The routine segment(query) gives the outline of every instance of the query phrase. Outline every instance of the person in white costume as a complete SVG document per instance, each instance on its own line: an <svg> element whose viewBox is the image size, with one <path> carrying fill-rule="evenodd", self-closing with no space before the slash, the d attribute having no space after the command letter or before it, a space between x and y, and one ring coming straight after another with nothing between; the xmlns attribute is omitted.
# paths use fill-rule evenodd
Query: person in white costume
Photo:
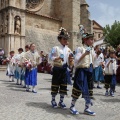
<svg viewBox="0 0 120 120"><path fill-rule="evenodd" d="M118 69L119 65L117 65L115 53L116 52L112 51L109 53L109 57L110 58L106 59L105 68L105 85L106 91L105 96L112 95L110 96L114 97L115 88L116 84L116 75L117 67ZM110 89L108 92L109 87Z"/></svg>
<svg viewBox="0 0 120 120"><path fill-rule="evenodd" d="M62 28L61 27L60 32L58 36L58 40L60 43L60 45L58 46L53 47L50 54L50 57L53 62L53 75L52 80L51 91L52 99L51 103L53 108L57 108L58 106L64 109L66 108L66 106L63 101L64 101L64 96L67 95L67 69L69 62L69 56L71 52L70 48L69 48L66 46L67 42L68 38L69 40L69 36L68 34L64 28ZM55 99L56 96L59 91L60 96L60 100L58 104L57 103Z"/></svg>
<svg viewBox="0 0 120 120"><path fill-rule="evenodd" d="M10 51L10 55L11 56L7 57L7 59L2 62L6 62L8 64L7 71L6 75L9 76L9 80L10 82L14 82L14 78L15 64L15 60L13 56L14 56L14 51Z"/></svg>
<svg viewBox="0 0 120 120"><path fill-rule="evenodd" d="M21 78L21 69L22 71L21 66L21 57L24 53L23 54L23 49L21 48L18 49L18 54L17 54L14 56L15 60L15 79L17 80L16 84L18 85L22 85L22 80L20 80Z"/></svg>
<svg viewBox="0 0 120 120"><path fill-rule="evenodd" d="M94 56L93 69L94 67L93 72L93 80L97 82L97 88L100 89L103 87L100 87L100 82L104 80L103 70L104 62L104 56L101 50L100 51L100 47L98 44L95 48L95 54L94 52L95 55Z"/></svg>

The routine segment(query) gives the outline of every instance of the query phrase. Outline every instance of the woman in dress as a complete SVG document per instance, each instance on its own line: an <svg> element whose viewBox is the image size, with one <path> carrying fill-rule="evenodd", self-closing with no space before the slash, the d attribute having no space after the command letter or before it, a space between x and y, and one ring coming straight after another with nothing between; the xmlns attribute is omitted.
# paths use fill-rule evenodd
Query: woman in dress
<svg viewBox="0 0 120 120"><path fill-rule="evenodd" d="M27 86L26 91L29 92L29 88L30 84L32 87L32 91L33 93L37 93L35 89L35 87L37 84L37 65L39 64L40 58L39 54L38 53L35 49L36 49L36 47L34 43L33 42L30 46L30 50L29 51L25 53L25 57L26 61L25 62L26 68L25 77L25 81Z"/></svg>

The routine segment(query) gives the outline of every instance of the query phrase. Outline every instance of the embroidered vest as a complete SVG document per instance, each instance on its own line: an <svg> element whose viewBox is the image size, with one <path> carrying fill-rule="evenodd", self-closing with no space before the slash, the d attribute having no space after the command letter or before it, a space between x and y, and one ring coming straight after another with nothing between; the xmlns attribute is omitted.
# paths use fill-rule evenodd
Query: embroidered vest
<svg viewBox="0 0 120 120"><path fill-rule="evenodd" d="M85 56L79 63L78 61L78 66L77 64L76 68L89 68L90 66L90 60L91 54L90 56L91 52L90 54ZM86 51L85 47L82 47L82 53L80 54L84 54Z"/></svg>

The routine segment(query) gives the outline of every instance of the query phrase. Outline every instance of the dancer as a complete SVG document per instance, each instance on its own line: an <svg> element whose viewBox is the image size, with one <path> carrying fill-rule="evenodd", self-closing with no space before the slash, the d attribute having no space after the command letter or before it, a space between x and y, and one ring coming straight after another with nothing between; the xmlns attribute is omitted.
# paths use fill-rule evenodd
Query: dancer
<svg viewBox="0 0 120 120"><path fill-rule="evenodd" d="M34 43L33 42L30 46L30 50L29 51L25 53L25 59L26 59L25 63L26 67L25 76L26 87L27 85L26 91L29 92L29 88L30 84L32 87L32 91L33 93L37 93L36 89L35 91L35 87L37 84L37 65L38 65L40 61L40 57L37 51L36 52L36 47Z"/></svg>
<svg viewBox="0 0 120 120"><path fill-rule="evenodd" d="M110 51L109 56L109 57L110 58L106 59L105 70L105 85L106 91L105 96L112 95L110 96L114 97L115 88L116 84L116 75L117 67L119 67L116 63L116 58L115 60L116 55L115 57L115 51ZM108 92L109 87L110 89Z"/></svg>
<svg viewBox="0 0 120 120"><path fill-rule="evenodd" d="M16 84L18 85L22 85L22 80L20 80L21 78L21 53L23 53L23 49L21 48L18 49L18 54L17 54L14 56L15 60L15 77L17 80Z"/></svg>
<svg viewBox="0 0 120 120"><path fill-rule="evenodd" d="M9 82L14 82L14 78L15 64L15 60L13 56L14 56L14 51L10 51L10 56L5 60L2 62L6 62L8 64L7 71L6 75L9 76Z"/></svg>
<svg viewBox="0 0 120 120"><path fill-rule="evenodd" d="M92 62L93 64L93 52L92 48L93 42L93 34L90 34L86 33L84 34L83 35L83 39L82 37L83 42L83 46L77 48L76 52L77 52L75 56L75 68L76 66L75 76L72 92L72 100L70 108L70 112L75 115L79 114L79 112L75 109L75 105L77 100L82 93L82 96L85 100L85 108L84 113L90 115L95 115L96 113L91 111L89 108L92 103L91 99L93 98L93 81L92 77L93 69Z"/></svg>
<svg viewBox="0 0 120 120"><path fill-rule="evenodd" d="M100 87L100 82L104 80L103 70L102 66L104 66L104 57L102 51L101 52L100 47L98 44L95 48L95 53L93 65L94 69L93 70L93 80L97 82L97 87L98 89L102 89L102 87Z"/></svg>
<svg viewBox="0 0 120 120"><path fill-rule="evenodd" d="M69 35L63 27L62 29L61 27L60 32L58 36L58 41L59 41L61 45L60 46L56 46L52 48L51 54L50 56L52 57L50 57L53 62L53 73L52 82L51 91L52 99L51 103L53 108L57 108L58 106L64 109L66 108L66 106L63 101L64 101L65 94L66 96L67 94L67 73L68 59L69 55L71 52L71 51L66 45L69 38ZM59 92L60 96L60 100L57 106L57 103L55 99L58 92Z"/></svg>
<svg viewBox="0 0 120 120"><path fill-rule="evenodd" d="M25 57L25 53L28 52L30 50L30 46L28 45L26 45L25 48L25 52L24 51L21 55L21 80L25 81L24 82L24 84L23 88L26 88L25 75L26 68L25 63L25 59L26 61Z"/></svg>

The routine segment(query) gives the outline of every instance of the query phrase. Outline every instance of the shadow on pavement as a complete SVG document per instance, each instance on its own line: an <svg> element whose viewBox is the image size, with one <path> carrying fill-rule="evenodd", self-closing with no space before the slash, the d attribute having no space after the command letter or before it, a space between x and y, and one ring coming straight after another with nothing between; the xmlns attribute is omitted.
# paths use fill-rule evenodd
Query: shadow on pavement
<svg viewBox="0 0 120 120"><path fill-rule="evenodd" d="M7 86L5 87L14 87L18 88L22 88L24 87L20 85L16 85L16 83L14 82L4 81L6 80L0 80L1 81L2 81L2 84L6 84Z"/></svg>
<svg viewBox="0 0 120 120"><path fill-rule="evenodd" d="M94 93L94 96L106 96L104 94L100 93Z"/></svg>
<svg viewBox="0 0 120 120"><path fill-rule="evenodd" d="M106 102L120 102L120 99L115 99L117 98L113 99L101 99L101 101Z"/></svg>
<svg viewBox="0 0 120 120"><path fill-rule="evenodd" d="M0 80L1 82L5 82L10 83L8 80Z"/></svg>
<svg viewBox="0 0 120 120"><path fill-rule="evenodd" d="M8 90L17 91L26 92L25 89L15 89L11 88Z"/></svg>
<svg viewBox="0 0 120 120"><path fill-rule="evenodd" d="M14 82L11 82L6 80L0 80L1 81L2 81L2 84L15 84L15 80Z"/></svg>
<svg viewBox="0 0 120 120"><path fill-rule="evenodd" d="M14 83L15 84L10 84L7 86L5 87L12 87L19 88L23 88L23 86L17 85Z"/></svg>
<svg viewBox="0 0 120 120"><path fill-rule="evenodd" d="M67 118L71 118L74 117L80 119L81 118L81 119L84 119L84 118L81 118L81 116L79 115L78 116L73 116L72 114L70 114L70 112L69 112L69 108L65 109L64 111L63 109L60 108L57 108L55 109L51 107L51 105L44 102L39 102L38 104L37 102L28 102L28 103L26 103L26 104L28 107L35 107L36 108L44 109L44 110L49 113L52 113L52 114L61 114L65 116L67 120ZM80 113L80 114L83 114L83 113ZM80 118L79 118L80 117Z"/></svg>
<svg viewBox="0 0 120 120"><path fill-rule="evenodd" d="M39 88L39 90L47 90L51 91L51 88Z"/></svg>

